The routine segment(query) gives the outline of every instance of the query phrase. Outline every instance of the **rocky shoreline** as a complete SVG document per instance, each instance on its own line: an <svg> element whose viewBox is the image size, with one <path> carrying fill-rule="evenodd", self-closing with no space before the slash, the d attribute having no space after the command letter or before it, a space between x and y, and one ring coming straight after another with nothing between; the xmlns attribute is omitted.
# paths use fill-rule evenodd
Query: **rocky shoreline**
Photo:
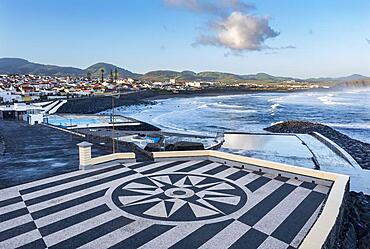
<svg viewBox="0 0 370 249"><path fill-rule="evenodd" d="M336 249L370 249L370 196L362 193L349 192L346 198L343 213L343 219L340 224L341 224L334 247ZM365 143L351 138L327 126L318 123L314 123L299 121L289 121L274 125L264 129L267 131L277 133L307 133L318 132L327 137L339 145L349 153L359 164L363 169L370 169L370 144Z"/></svg>

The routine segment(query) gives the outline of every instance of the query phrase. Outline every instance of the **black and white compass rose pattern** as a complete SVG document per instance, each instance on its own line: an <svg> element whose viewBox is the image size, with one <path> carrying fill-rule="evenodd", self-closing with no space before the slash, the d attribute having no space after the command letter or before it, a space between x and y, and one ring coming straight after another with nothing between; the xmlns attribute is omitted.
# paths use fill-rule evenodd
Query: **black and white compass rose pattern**
<svg viewBox="0 0 370 249"><path fill-rule="evenodd" d="M169 221L196 221L217 218L231 214L235 212L245 205L247 198L246 193L234 183L214 177L202 175L170 173L143 177L138 178L120 185L112 193L112 199L115 205L126 212L137 216L151 219Z"/></svg>

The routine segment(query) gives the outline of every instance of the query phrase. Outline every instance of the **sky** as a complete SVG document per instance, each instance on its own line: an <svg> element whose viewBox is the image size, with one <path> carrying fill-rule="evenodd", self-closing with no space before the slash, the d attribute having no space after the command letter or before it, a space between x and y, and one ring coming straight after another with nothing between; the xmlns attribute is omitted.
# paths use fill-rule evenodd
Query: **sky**
<svg viewBox="0 0 370 249"><path fill-rule="evenodd" d="M288 76L305 78L314 77L338 77L356 73L370 76L370 1L366 0L309 0L267 0L259 1L225 0L82 0L0 0L0 57L16 57L39 63L84 68L98 62L111 63L137 73L143 73L154 70L165 70L218 71L242 74L250 74L262 72L278 76Z"/></svg>

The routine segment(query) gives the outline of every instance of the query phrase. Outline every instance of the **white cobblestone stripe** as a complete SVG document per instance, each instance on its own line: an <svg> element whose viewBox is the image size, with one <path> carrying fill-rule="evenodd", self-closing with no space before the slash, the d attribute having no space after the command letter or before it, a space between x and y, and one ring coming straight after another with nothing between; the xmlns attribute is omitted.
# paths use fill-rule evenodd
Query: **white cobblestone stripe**
<svg viewBox="0 0 370 249"><path fill-rule="evenodd" d="M298 248L315 221L330 189L315 182L305 182L292 178L235 168L219 163L207 160L201 161L175 161L169 161L122 164L115 162L96 169L73 172L1 190L0 203L0 248L133 248L247 248Z"/></svg>

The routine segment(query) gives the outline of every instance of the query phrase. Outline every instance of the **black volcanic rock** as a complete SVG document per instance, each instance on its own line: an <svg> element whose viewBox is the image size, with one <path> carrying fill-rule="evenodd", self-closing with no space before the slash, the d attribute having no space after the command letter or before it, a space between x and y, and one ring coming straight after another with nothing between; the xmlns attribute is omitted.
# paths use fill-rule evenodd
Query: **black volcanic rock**
<svg viewBox="0 0 370 249"><path fill-rule="evenodd" d="M336 249L369 249L370 247L370 196L362 193L350 192L347 198L344 210L342 225L334 247Z"/></svg>
<svg viewBox="0 0 370 249"><path fill-rule="evenodd" d="M204 150L204 145L202 143L194 142L184 141L180 141L173 144L173 151L182 151L199 150Z"/></svg>

